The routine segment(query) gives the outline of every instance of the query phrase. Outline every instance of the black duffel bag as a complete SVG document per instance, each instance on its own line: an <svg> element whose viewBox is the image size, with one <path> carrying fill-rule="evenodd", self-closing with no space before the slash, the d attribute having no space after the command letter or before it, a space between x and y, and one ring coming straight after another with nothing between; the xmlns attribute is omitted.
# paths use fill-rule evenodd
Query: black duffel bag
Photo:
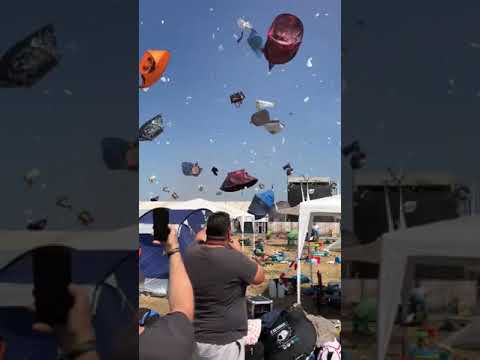
<svg viewBox="0 0 480 360"><path fill-rule="evenodd" d="M264 346L264 360L306 360L315 349L316 341L316 331L312 323L306 317L303 311L299 308L294 308L288 311L282 311L273 324L267 328L263 329L260 339Z"/></svg>

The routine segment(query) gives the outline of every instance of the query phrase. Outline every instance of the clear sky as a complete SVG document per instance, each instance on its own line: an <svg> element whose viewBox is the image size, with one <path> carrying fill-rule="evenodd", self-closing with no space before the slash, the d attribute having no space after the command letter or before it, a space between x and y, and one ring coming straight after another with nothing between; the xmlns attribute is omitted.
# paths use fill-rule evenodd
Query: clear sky
<svg viewBox="0 0 480 360"><path fill-rule="evenodd" d="M183 0L171 1L141 0L140 5L140 36L139 59L147 49L165 49L171 51L171 60L165 75L169 82L159 82L147 92L139 91L139 125L160 112L167 125L163 134L150 143L142 143L140 150L140 199L144 200L159 194L161 199L169 199L169 195L162 192L162 187L167 186L184 200L200 197L212 200L250 200L255 191L255 187L245 191L217 196L216 193L228 171L244 168L268 188L273 185L278 200L286 198L286 175L282 169L283 165L290 161L297 175L316 176L329 176L340 184L340 1L287 0L199 1ZM275 66L269 75L267 60L255 56L245 40L238 44L233 36L241 34L236 21L241 17L249 21L263 38L276 15L286 12L294 14L302 20L305 32L302 45L296 57L288 64ZM274 101L277 105L270 111L271 117L281 120L286 126L282 133L273 135L248 123L255 110L255 99ZM182 176L181 165L182 161L198 162L204 170L198 178ZM230 104L229 94L242 90L247 98L239 109ZM154 174L160 183L151 185L146 179ZM220 171L218 178L209 171L215 165ZM198 191L199 185L205 185L205 192ZM306 66L310 57L312 66Z"/></svg>

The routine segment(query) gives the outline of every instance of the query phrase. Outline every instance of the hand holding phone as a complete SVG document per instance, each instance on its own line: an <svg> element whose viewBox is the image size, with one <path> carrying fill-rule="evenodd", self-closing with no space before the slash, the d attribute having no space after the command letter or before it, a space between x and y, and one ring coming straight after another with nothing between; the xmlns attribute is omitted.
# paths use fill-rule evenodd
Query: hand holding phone
<svg viewBox="0 0 480 360"><path fill-rule="evenodd" d="M69 248L62 246L45 246L33 249L33 263L34 293L37 321L52 326L66 323L69 311L73 305L73 297L69 292L68 287L71 282L71 254Z"/></svg>
<svg viewBox="0 0 480 360"><path fill-rule="evenodd" d="M154 240L162 243L166 242L170 233L169 224L169 210L166 208L157 208L153 210L153 218Z"/></svg>

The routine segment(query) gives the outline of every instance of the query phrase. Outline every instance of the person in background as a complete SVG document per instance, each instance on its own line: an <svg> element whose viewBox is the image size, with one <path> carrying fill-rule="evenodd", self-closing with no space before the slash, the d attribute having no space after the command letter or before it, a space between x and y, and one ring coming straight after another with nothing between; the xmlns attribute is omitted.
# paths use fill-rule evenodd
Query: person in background
<svg viewBox="0 0 480 360"><path fill-rule="evenodd" d="M193 359L206 360L243 360L245 356L245 345L242 338L246 335L248 329L246 299L246 289L249 284L260 285L265 279L265 274L263 269L259 264L242 253L238 240L234 240L231 235L230 216L222 211L209 215L205 232L197 237L197 241L206 237L206 241L193 244L187 249L184 260L187 271L193 286L195 299L195 316L194 325L196 345L196 355Z"/></svg>

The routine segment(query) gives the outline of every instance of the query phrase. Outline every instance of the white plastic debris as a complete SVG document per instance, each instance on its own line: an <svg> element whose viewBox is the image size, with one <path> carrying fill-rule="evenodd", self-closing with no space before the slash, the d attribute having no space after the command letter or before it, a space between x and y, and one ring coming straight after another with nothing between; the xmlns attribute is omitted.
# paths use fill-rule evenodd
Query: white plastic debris
<svg viewBox="0 0 480 360"><path fill-rule="evenodd" d="M312 62L313 58L311 57L309 57L306 64L307 67L310 68L313 66Z"/></svg>
<svg viewBox="0 0 480 360"><path fill-rule="evenodd" d="M285 137L282 137L282 143L281 141L282 145L284 145L286 141Z"/></svg>
<svg viewBox="0 0 480 360"><path fill-rule="evenodd" d="M212 39L215 40L215 33L212 33Z"/></svg>
<svg viewBox="0 0 480 360"><path fill-rule="evenodd" d="M247 21L242 18L239 18L237 21L238 26L243 30L252 30L253 28L250 22Z"/></svg>
<svg viewBox="0 0 480 360"><path fill-rule="evenodd" d="M317 12L315 15L315 16L317 19L320 15L321 14Z"/></svg>
<svg viewBox="0 0 480 360"><path fill-rule="evenodd" d="M218 51L220 52L224 51L224 47L223 44L220 44L218 47Z"/></svg>
<svg viewBox="0 0 480 360"><path fill-rule="evenodd" d="M162 25L165 24L165 20L161 20L161 23Z"/></svg>
<svg viewBox="0 0 480 360"><path fill-rule="evenodd" d="M308 95L307 97L305 97L303 101L305 102L303 103L307 103L310 99Z"/></svg>
<svg viewBox="0 0 480 360"><path fill-rule="evenodd" d="M151 184L156 182L156 176L154 175L152 175L148 177L149 184L150 182Z"/></svg>
<svg viewBox="0 0 480 360"><path fill-rule="evenodd" d="M210 138L209 141L212 145L214 143L214 139L212 138Z"/></svg>
<svg viewBox="0 0 480 360"><path fill-rule="evenodd" d="M275 103L273 102L262 100L256 100L256 107L257 111L259 111L268 108L273 108L275 105Z"/></svg>
<svg viewBox="0 0 480 360"><path fill-rule="evenodd" d="M210 13L211 12L214 12L214 8L210 7L212 8L209 8Z"/></svg>

